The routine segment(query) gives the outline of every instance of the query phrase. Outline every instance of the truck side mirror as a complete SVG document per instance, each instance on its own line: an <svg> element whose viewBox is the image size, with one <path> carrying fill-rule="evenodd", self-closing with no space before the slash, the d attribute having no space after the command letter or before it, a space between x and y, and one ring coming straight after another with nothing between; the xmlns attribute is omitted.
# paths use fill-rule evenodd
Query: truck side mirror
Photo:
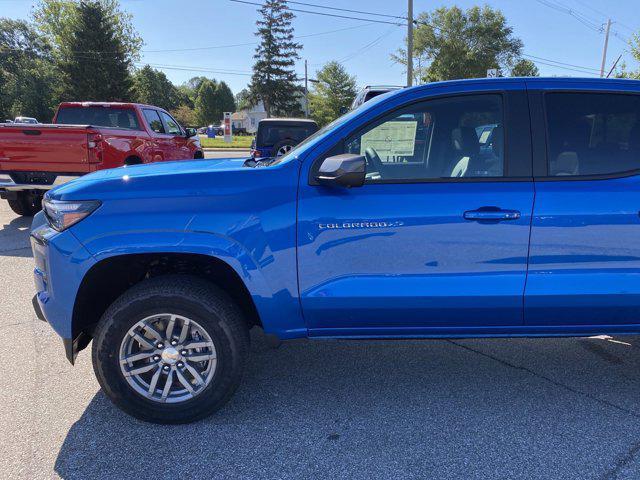
<svg viewBox="0 0 640 480"><path fill-rule="evenodd" d="M342 154L326 158L321 164L315 178L321 185L344 187L359 187L364 184L366 171L366 161L364 156L352 154Z"/></svg>
<svg viewBox="0 0 640 480"><path fill-rule="evenodd" d="M194 128L185 128L185 134L186 138L188 138L193 137L197 135L197 130Z"/></svg>

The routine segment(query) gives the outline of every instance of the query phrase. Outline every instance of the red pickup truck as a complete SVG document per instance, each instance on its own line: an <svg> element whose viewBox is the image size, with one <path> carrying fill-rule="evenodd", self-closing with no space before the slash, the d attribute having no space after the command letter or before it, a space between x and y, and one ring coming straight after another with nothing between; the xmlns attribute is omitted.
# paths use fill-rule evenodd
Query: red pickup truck
<svg viewBox="0 0 640 480"><path fill-rule="evenodd" d="M34 215L40 208L41 199L45 191L79 176L98 170L143 163L172 160L180 160L204 158L198 135L193 129L185 129L165 110L153 106L128 103L70 102L60 104L51 124L22 125L14 124L0 124L0 198L6 199L14 212L20 215Z"/></svg>

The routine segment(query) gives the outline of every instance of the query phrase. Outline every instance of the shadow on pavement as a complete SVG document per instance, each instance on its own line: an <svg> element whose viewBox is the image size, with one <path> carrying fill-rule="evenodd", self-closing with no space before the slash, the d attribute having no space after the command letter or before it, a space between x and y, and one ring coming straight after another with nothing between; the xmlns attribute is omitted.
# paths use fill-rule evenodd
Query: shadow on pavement
<svg viewBox="0 0 640 480"><path fill-rule="evenodd" d="M118 411L100 391L68 433L55 463L55 472L65 479L114 478L474 478L613 478L633 463L634 447L630 439L640 439L640 351L638 338L470 340L440 341L298 341L285 343L278 349L268 349L261 333L253 331L252 358L242 385L230 403L213 417L191 425L167 426L144 424Z"/></svg>
<svg viewBox="0 0 640 480"><path fill-rule="evenodd" d="M0 256L32 257L29 241L30 228L33 217L16 217L3 225L0 231Z"/></svg>

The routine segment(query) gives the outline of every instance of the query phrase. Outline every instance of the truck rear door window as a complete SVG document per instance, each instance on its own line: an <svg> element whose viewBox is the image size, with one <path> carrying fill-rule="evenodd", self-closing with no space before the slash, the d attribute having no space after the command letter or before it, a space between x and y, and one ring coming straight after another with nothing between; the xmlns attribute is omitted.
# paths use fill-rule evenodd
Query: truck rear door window
<svg viewBox="0 0 640 480"><path fill-rule="evenodd" d="M640 169L640 95L604 93L575 93L549 93L545 95L548 135L548 148L549 176L611 175Z"/></svg>
<svg viewBox="0 0 640 480"><path fill-rule="evenodd" d="M56 120L56 124L90 125L100 127L131 130L141 130L134 110L129 108L120 108L93 106L91 107L64 107L59 110Z"/></svg>

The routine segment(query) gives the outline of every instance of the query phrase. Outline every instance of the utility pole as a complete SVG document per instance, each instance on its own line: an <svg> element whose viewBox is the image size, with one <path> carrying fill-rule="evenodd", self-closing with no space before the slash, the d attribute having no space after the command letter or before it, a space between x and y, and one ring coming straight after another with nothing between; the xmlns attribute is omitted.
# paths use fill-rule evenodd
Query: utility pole
<svg viewBox="0 0 640 480"><path fill-rule="evenodd" d="M305 60L304 64L305 68L305 81L304 85L305 95L305 117L309 119L309 103L308 76L308 63L306 59Z"/></svg>
<svg viewBox="0 0 640 480"><path fill-rule="evenodd" d="M407 86L409 87L413 85L413 0L408 0L407 29Z"/></svg>
<svg viewBox="0 0 640 480"><path fill-rule="evenodd" d="M611 19L608 19L606 27L604 47L603 48L602 60L600 74L600 78L604 77L605 73L606 61L608 45L610 31L611 23Z"/></svg>

